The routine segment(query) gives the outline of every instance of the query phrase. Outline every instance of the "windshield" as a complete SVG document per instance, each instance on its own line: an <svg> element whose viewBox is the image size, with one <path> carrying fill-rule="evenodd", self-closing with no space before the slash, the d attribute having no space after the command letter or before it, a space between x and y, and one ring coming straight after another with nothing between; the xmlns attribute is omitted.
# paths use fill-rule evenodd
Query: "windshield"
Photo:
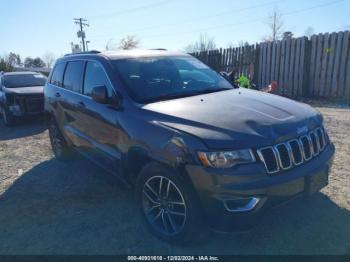
<svg viewBox="0 0 350 262"><path fill-rule="evenodd" d="M141 103L146 103L182 97L191 96L207 93L216 92L224 90L232 89L233 87L229 82L220 75L198 60L192 57L187 57L165 57L137 58L117 60L113 62L121 78L133 99Z"/></svg>
<svg viewBox="0 0 350 262"><path fill-rule="evenodd" d="M3 81L3 85L7 88L12 88L27 87L40 86L44 86L46 82L46 77L40 74L25 74L21 75L19 74L17 75L10 75L4 76Z"/></svg>

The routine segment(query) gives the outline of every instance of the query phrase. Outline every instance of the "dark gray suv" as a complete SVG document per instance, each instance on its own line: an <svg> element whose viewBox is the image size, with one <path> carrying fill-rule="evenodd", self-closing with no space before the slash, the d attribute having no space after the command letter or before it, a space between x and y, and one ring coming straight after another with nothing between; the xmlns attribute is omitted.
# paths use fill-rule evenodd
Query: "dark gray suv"
<svg viewBox="0 0 350 262"><path fill-rule="evenodd" d="M42 114L44 111L44 96L43 89L46 82L46 77L40 73L32 72L10 72L6 73L0 74L0 111L5 125L10 126L14 124L21 117Z"/></svg>
<svg viewBox="0 0 350 262"><path fill-rule="evenodd" d="M310 106L278 96L236 87L220 75L190 55L162 50L149 50L145 51L95 52L65 56L57 61L45 88L45 107L53 151L58 158L68 159L75 150L134 187L142 216L148 228L157 236L170 242L187 242L202 236L208 227L218 230L229 231L256 223L258 217L274 205L298 196L303 196L314 193L326 186L334 152L334 148L323 126L323 117Z"/></svg>

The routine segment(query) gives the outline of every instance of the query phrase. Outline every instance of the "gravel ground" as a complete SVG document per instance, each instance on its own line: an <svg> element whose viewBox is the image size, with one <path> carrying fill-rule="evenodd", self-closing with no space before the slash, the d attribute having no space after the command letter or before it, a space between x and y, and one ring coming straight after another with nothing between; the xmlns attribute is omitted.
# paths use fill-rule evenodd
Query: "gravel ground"
<svg viewBox="0 0 350 262"><path fill-rule="evenodd" d="M261 221L261 225L247 233L225 234L214 233L205 243L184 248L173 246L156 239L144 228L137 213L132 193L103 171L86 160L80 159L67 163L58 162L53 158L45 125L39 120L6 129L0 119L0 254L162 254L208 254L212 255L231 254L350 254L350 107L328 104L323 106L315 102L316 107L324 114L326 127L337 150L329 184L322 192L302 201L295 201L274 210Z"/></svg>

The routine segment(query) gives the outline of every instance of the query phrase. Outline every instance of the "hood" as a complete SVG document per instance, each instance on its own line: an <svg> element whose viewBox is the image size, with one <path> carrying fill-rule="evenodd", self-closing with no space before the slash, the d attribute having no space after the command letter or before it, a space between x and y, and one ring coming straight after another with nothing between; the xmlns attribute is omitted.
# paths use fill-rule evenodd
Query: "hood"
<svg viewBox="0 0 350 262"><path fill-rule="evenodd" d="M17 94L21 95L32 94L43 94L43 86L35 86L33 87L27 87L9 88L4 88L4 92L8 94Z"/></svg>
<svg viewBox="0 0 350 262"><path fill-rule="evenodd" d="M309 106L283 97L252 90L244 89L241 88L196 96L154 103L146 105L142 109L154 114L152 119L161 124L187 133L199 138L211 149L232 149L270 145L299 136L306 132L322 124L322 117L317 112Z"/></svg>

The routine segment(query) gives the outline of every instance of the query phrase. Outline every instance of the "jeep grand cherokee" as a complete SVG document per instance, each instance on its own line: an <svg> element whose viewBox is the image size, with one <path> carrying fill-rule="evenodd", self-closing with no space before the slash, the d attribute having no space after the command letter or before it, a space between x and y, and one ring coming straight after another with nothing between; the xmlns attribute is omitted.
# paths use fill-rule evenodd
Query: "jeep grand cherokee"
<svg viewBox="0 0 350 262"><path fill-rule="evenodd" d="M68 159L75 150L134 187L142 216L146 225L156 236L171 242L190 241L200 236L207 226L219 230L232 230L254 222L258 216L272 206L297 196L311 194L326 186L334 152L334 148L323 126L322 116L309 106L283 97L236 87L220 75L190 55L162 50L94 52L66 56L58 60L45 88L45 108L49 125L49 133L54 154L61 159Z"/></svg>

